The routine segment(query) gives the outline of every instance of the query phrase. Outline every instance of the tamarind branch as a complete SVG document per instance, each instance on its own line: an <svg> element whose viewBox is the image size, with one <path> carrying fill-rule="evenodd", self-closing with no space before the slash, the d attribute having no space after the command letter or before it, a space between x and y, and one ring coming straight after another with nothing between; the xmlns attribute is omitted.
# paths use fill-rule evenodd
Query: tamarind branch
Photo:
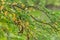
<svg viewBox="0 0 60 40"><path fill-rule="evenodd" d="M46 24L52 27L54 30L59 31L57 28L49 23L45 23L36 19L36 18L31 15L30 16L36 21L40 23L45 24Z"/></svg>

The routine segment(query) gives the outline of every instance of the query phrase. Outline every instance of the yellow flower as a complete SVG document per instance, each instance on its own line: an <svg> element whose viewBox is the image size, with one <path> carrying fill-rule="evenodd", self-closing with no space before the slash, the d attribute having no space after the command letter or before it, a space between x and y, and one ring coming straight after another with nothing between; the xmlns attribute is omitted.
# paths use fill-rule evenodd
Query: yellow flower
<svg viewBox="0 0 60 40"><path fill-rule="evenodd" d="M5 0L0 0L3 2Z"/></svg>
<svg viewBox="0 0 60 40"><path fill-rule="evenodd" d="M4 0L2 3L3 4L5 4Z"/></svg>
<svg viewBox="0 0 60 40"><path fill-rule="evenodd" d="M29 22L25 22L25 26L29 26Z"/></svg>
<svg viewBox="0 0 60 40"><path fill-rule="evenodd" d="M5 11L4 14L6 17L8 12L6 11Z"/></svg>
<svg viewBox="0 0 60 40"><path fill-rule="evenodd" d="M13 14L13 21L17 20L16 19L16 14Z"/></svg>
<svg viewBox="0 0 60 40"><path fill-rule="evenodd" d="M0 10L2 10L4 7L5 6L0 6Z"/></svg>
<svg viewBox="0 0 60 40"><path fill-rule="evenodd" d="M23 4L21 4L21 7L24 8L26 6Z"/></svg>
<svg viewBox="0 0 60 40"><path fill-rule="evenodd" d="M13 21L16 21L16 17L13 17Z"/></svg>

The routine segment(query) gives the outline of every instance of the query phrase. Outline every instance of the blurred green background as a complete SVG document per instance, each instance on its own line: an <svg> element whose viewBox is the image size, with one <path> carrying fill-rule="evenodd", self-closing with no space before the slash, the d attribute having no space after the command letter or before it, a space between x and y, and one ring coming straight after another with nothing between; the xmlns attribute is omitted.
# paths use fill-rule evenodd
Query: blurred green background
<svg viewBox="0 0 60 40"><path fill-rule="evenodd" d="M0 0L0 40L60 40L60 0Z"/></svg>

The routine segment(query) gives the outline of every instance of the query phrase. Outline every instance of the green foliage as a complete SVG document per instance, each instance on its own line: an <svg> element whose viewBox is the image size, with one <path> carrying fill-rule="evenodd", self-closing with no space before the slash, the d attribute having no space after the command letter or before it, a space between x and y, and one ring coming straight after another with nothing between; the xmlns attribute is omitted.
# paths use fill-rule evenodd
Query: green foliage
<svg viewBox="0 0 60 40"><path fill-rule="evenodd" d="M60 40L60 2L59 4L60 1L58 0L54 1L56 0L0 0L0 40Z"/></svg>

